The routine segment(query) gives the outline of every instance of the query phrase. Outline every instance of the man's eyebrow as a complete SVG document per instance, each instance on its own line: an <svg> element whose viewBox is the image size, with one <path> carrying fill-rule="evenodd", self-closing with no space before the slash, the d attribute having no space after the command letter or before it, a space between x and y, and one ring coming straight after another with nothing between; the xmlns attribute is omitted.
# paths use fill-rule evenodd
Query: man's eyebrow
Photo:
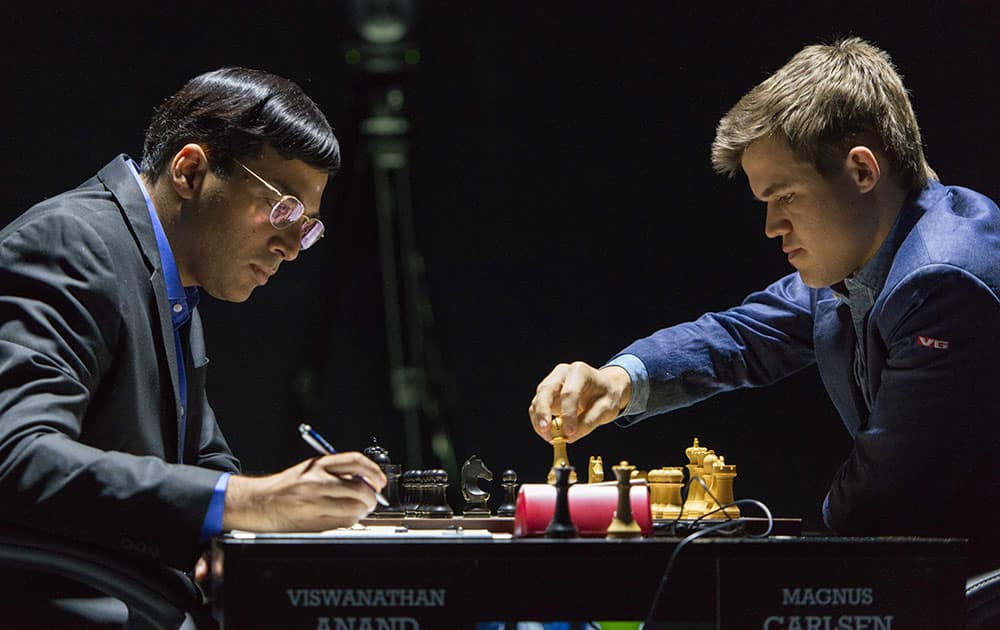
<svg viewBox="0 0 1000 630"><path fill-rule="evenodd" d="M770 185L762 192L760 196L754 195L754 198L758 201L764 202L768 198L774 194L788 187L789 183L781 181Z"/></svg>
<svg viewBox="0 0 1000 630"><path fill-rule="evenodd" d="M276 179L273 184L285 195L290 195L296 197L302 203L302 196L285 182L279 179ZM306 210L305 215L310 218L318 218L320 215L320 210L318 208L311 212L307 211Z"/></svg>
<svg viewBox="0 0 1000 630"><path fill-rule="evenodd" d="M275 179L272 183L283 195L290 195L295 197L301 201L302 197L299 192L295 190L285 182L279 179Z"/></svg>

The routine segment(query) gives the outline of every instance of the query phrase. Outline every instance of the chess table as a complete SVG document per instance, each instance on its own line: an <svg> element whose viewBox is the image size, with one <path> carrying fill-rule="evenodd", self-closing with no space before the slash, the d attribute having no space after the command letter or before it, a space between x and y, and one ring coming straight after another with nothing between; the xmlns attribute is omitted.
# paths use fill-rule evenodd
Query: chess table
<svg viewBox="0 0 1000 630"><path fill-rule="evenodd" d="M482 529L396 530L390 526L372 535L357 531L346 536L226 534L213 542L213 574L214 606L223 628L437 629L496 628L491 622L568 621L580 627L587 621L640 621L645 619L678 538L654 537L636 540L514 538ZM708 628L820 629L933 628L964 628L965 543L959 539L861 538L774 536L767 538L698 538L682 548L652 614L657 627L685 629Z"/></svg>

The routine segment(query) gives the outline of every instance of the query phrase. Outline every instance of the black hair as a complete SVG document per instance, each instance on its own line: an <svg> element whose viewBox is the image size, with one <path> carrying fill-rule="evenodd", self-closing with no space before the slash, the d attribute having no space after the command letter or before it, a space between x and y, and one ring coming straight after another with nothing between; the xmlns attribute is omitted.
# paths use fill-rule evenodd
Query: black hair
<svg viewBox="0 0 1000 630"><path fill-rule="evenodd" d="M260 157L266 144L286 159L297 159L333 175L341 165L339 144L327 119L312 100L293 81L261 71L235 67L227 67L197 76L157 108L146 132L141 167L146 176L155 183L173 157L186 143L204 143L211 168L218 177L228 178L234 159Z"/></svg>

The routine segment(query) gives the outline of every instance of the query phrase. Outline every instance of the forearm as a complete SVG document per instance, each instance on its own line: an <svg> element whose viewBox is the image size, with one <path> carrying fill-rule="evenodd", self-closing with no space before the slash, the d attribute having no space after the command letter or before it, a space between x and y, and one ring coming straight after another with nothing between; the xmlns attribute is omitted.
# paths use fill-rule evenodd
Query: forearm
<svg viewBox="0 0 1000 630"><path fill-rule="evenodd" d="M752 294L740 305L722 312L706 314L694 321L662 329L626 347L608 363L615 364L628 355L633 355L641 364L648 382L634 390L643 393L648 386L647 404L636 407L634 402L621 424L630 424L648 417L691 405L719 393L742 387L757 387L775 382L813 363L811 292L792 275L759 292Z"/></svg>

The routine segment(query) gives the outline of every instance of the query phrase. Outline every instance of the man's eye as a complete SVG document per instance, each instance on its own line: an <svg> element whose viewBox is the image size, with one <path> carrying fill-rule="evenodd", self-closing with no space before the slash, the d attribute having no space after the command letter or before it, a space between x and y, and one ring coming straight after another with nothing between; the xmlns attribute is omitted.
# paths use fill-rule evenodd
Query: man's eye
<svg viewBox="0 0 1000 630"><path fill-rule="evenodd" d="M787 204L791 202L794 196L794 193L787 193L778 198L781 203Z"/></svg>

